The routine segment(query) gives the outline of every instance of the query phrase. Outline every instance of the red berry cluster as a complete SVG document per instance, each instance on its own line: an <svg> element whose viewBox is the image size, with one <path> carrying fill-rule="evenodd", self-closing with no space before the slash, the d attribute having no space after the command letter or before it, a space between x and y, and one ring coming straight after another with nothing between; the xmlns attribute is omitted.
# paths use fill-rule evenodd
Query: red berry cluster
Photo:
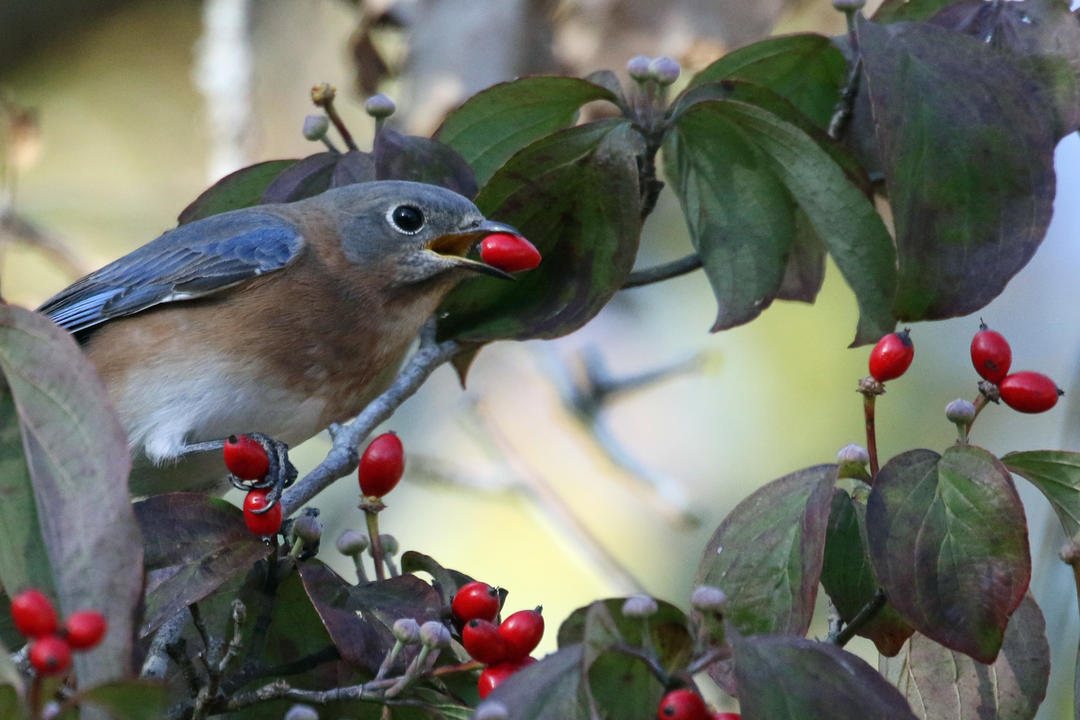
<svg viewBox="0 0 1080 720"><path fill-rule="evenodd" d="M910 336L910 331L906 329L901 332L888 334L881 338L871 352L869 359L869 373L879 382L884 382L895 379L903 375L911 364L914 354L914 346Z"/></svg>
<svg viewBox="0 0 1080 720"><path fill-rule="evenodd" d="M518 670L536 662L529 654L538 646L544 631L544 622L540 608L515 612L496 626L495 622L501 605L498 592L488 584L475 580L461 587L454 596L451 606L454 617L461 626L462 643L468 653L476 660L487 665L478 680L478 690L481 698L485 698L499 685Z"/></svg>
<svg viewBox="0 0 1080 720"><path fill-rule="evenodd" d="M1032 371L1025 371L1009 374L1012 358L1011 348L1005 337L980 322L980 329L973 338L970 349L972 362L979 375L989 382L998 386L1002 400L1013 409L1027 413L1039 413L1051 409L1063 393L1048 376Z"/></svg>
<svg viewBox="0 0 1080 720"><path fill-rule="evenodd" d="M29 662L40 675L59 675L70 667L72 650L80 651L89 649L97 645L105 635L107 627L106 619L99 612L88 610L75 612L66 619L63 628L59 626L57 613L51 601L41 592L35 589L28 589L16 595L11 602L11 615L17 632L30 639Z"/></svg>
<svg viewBox="0 0 1080 720"><path fill-rule="evenodd" d="M229 471L240 480L258 480L264 478L269 471L269 458L266 450L260 442L250 436L242 435L238 436L234 435L227 439L223 449L224 462ZM283 513L280 504L276 503L266 512L255 512L267 507L268 488L250 490L245 498L243 506L245 524L252 533L262 536L271 536L277 533L282 523Z"/></svg>
<svg viewBox="0 0 1080 720"><path fill-rule="evenodd" d="M481 257L484 262L503 271L512 273L535 269L540 263L542 258L538 250L533 244L523 237L506 233L495 233L485 237L481 244Z"/></svg>
<svg viewBox="0 0 1080 720"><path fill-rule="evenodd" d="M741 720L738 713L714 711L709 710L700 695L690 689L682 688L667 693L661 701L657 714L658 720Z"/></svg>

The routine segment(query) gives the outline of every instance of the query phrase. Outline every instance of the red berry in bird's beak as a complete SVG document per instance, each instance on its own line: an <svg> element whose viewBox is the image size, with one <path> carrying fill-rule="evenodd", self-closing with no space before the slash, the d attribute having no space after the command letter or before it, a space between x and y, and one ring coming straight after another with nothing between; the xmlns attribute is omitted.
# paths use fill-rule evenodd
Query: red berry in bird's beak
<svg viewBox="0 0 1080 720"><path fill-rule="evenodd" d="M484 262L503 271L511 273L534 269L540 264L542 258L538 250L533 244L523 237L506 233L494 233L484 238L481 244L481 257Z"/></svg>

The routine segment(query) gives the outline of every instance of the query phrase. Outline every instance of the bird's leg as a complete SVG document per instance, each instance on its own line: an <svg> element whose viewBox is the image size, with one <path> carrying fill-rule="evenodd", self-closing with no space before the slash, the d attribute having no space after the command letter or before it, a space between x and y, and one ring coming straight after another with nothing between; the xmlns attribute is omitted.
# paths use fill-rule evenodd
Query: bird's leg
<svg viewBox="0 0 1080 720"><path fill-rule="evenodd" d="M230 480L234 487L246 492L256 489L272 488L266 499L267 503L263 508L251 511L257 515L269 511L280 498L284 489L292 485L298 475L298 471L288 458L288 444L261 433L247 433L246 435L260 444L266 452L269 464L268 471L262 479L243 481L230 473ZM224 448L226 440L214 440L189 444L184 447L183 454L188 454L219 450Z"/></svg>
<svg viewBox="0 0 1080 720"><path fill-rule="evenodd" d="M267 474L261 479L248 482L244 482L234 477L232 478L234 486L246 490L272 488L266 499L266 504L262 509L251 511L258 514L269 511L280 498L285 488L291 486L298 476L298 471L288 458L288 444L260 433L248 433L247 435L259 443L266 451L269 462L269 468Z"/></svg>

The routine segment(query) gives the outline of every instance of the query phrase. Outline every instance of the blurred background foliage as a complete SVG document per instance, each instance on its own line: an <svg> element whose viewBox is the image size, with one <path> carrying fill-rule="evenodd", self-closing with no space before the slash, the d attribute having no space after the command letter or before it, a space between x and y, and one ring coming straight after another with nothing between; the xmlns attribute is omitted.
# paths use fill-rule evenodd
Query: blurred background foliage
<svg viewBox="0 0 1080 720"><path fill-rule="evenodd" d="M684 78L729 50L769 34L805 30L839 35L844 21L828 2L649 0L204 0L0 0L0 289L7 301L33 307L79 276L173 227L177 213L210 183L239 166L266 159L297 157L319 150L300 135L312 84L328 80L340 89L338 108L364 149L374 129L361 107L367 94L384 91L398 102L397 129L429 135L450 107L492 83L531 73L585 74L605 67L621 73L631 55L670 55L684 64ZM725 513L760 484L804 466L828 461L848 442L865 442L856 380L866 373L867 349L846 349L857 309L850 292L832 265L816 306L778 302L750 325L710 336L715 304L703 273L620 293L586 328L557 342L497 343L480 353L463 393L451 368L443 368L387 425L402 436L409 454L406 481L393 495L381 523L402 545L510 590L510 610L542 604L554 624L591 599L642 589L685 606L702 547ZM1016 368L1046 372L1068 391L1063 405L1044 415L1025 416L994 406L981 419L972 439L995 453L1042 448L1080 449L1080 386L1077 381L1080 246L1071 241L1080 231L1080 143L1074 134L1058 146L1058 193L1051 231L1033 260L980 315L1012 341ZM967 351L977 317L915 325L916 363L877 405L882 458L912 447L945 448L954 438L942 411L948 400L977 393ZM1057 560L1061 532L1041 496L1023 483L1036 566L1033 590L1046 615L1056 672L1040 718L1072 717L1069 690L1078 632L1076 602L1067 568ZM674 197L667 191L645 228L638 266L648 266L689 252L689 239ZM355 483L345 479L318 500L330 537L361 522ZM660 381L609 395L597 406L581 401L584 388L667 368ZM302 472L322 459L329 442L318 437L293 454ZM348 578L350 564L327 544L323 554Z"/></svg>

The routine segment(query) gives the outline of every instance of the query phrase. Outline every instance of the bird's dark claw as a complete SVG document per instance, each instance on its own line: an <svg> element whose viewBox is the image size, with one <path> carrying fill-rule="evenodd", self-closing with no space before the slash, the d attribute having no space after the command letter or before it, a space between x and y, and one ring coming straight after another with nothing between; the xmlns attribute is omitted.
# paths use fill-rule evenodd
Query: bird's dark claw
<svg viewBox="0 0 1080 720"><path fill-rule="evenodd" d="M269 437L261 433L248 433L248 436L257 441L266 451L269 462L269 468L267 474L261 479L250 481L244 481L230 474L230 479L234 487L246 491L271 488L266 499L266 505L261 509L251 511L256 514L266 513L277 503L285 489L294 483L298 475L298 471L288 458L288 444Z"/></svg>

